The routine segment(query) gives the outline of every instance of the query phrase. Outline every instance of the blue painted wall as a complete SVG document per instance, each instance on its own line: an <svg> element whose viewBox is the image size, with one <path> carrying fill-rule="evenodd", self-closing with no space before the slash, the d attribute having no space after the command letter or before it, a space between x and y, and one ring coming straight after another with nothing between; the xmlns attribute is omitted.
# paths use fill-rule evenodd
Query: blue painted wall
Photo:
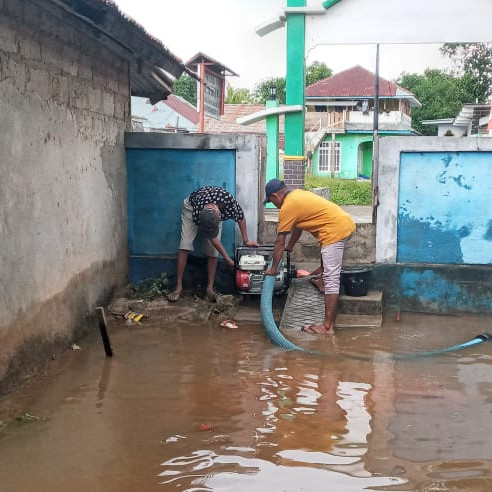
<svg viewBox="0 0 492 492"><path fill-rule="evenodd" d="M397 263L466 264L492 264L492 206L491 201L492 179L492 152L407 152L401 154L399 176L397 252Z"/></svg>
<svg viewBox="0 0 492 492"><path fill-rule="evenodd" d="M171 255L175 255L179 246L181 223L181 210L183 199L200 186L209 185L221 186L228 190L232 195L236 196L236 152L231 150L171 149L155 149L127 148L128 210L128 240L130 259L130 281L136 282L165 270L169 262L162 260ZM235 222L228 220L223 223L222 243L232 257L234 250Z"/></svg>

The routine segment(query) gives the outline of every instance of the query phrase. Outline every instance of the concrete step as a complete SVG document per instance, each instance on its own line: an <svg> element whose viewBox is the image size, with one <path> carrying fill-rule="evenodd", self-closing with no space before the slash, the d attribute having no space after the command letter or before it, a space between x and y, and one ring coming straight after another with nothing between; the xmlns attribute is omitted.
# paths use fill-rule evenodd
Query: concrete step
<svg viewBox="0 0 492 492"><path fill-rule="evenodd" d="M341 313L353 315L381 315L383 310L382 297L382 291L369 291L367 295L365 296L356 297L344 295L340 295L338 305L338 312Z"/></svg>
<svg viewBox="0 0 492 492"><path fill-rule="evenodd" d="M368 315L338 314L335 323L335 328L339 329L348 328L376 328L381 327L382 323L382 315Z"/></svg>

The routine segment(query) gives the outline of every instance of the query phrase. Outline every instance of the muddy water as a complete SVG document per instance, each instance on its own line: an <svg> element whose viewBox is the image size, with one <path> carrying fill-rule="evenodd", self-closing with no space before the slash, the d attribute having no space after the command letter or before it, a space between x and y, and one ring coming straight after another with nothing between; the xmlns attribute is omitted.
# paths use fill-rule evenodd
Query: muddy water
<svg viewBox="0 0 492 492"><path fill-rule="evenodd" d="M59 491L124 492L164 490L195 491L278 491L445 490L492 491L492 440L490 436L492 408L492 343L444 355L397 362L385 356L389 353L431 350L463 342L481 332L492 331L490 319L421 316L404 314L398 323L388 316L380 330L340 330L333 339L322 339L292 331L287 334L296 343L333 354L325 357L283 351L269 344L259 323L240 321L238 330L221 329L215 321L196 323L151 318L138 327L112 320L110 328L115 357L107 360L97 336L81 342L82 350L69 351L53 363L48 374L0 402L0 453L0 491ZM356 359L342 355L348 351L365 357Z"/></svg>

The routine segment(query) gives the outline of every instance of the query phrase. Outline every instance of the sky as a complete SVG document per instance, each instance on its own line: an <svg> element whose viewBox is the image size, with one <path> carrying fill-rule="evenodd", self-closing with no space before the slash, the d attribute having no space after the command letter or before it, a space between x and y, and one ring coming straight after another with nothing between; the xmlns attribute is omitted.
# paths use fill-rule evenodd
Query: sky
<svg viewBox="0 0 492 492"><path fill-rule="evenodd" d="M247 88L251 90L258 82L273 77L285 77L286 65L286 31L284 27L261 37L255 33L255 28L276 16L287 4L287 0L113 0L121 11L133 18L150 34L158 39L177 57L186 62L199 52L206 54L239 75L226 78L234 88ZM439 54L439 45L380 45L380 76L393 81L403 72L412 73L422 73L427 67L444 69L449 67L449 61ZM315 47L306 53L306 66L316 61L325 63L335 74L359 64L374 73L376 49L374 45L331 45Z"/></svg>

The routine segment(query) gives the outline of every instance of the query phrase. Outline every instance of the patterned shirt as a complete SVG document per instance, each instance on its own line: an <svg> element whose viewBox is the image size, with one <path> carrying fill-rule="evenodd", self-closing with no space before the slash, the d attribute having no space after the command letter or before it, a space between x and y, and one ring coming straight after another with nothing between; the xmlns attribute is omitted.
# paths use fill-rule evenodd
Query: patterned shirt
<svg viewBox="0 0 492 492"><path fill-rule="evenodd" d="M240 222L244 217L244 213L241 207L232 195L227 191L220 187L210 186L206 186L200 188L189 195L189 202L193 208L192 217L195 224L199 224L198 216L202 209L208 204L214 204L219 207L221 214L220 220L232 219L236 222Z"/></svg>

